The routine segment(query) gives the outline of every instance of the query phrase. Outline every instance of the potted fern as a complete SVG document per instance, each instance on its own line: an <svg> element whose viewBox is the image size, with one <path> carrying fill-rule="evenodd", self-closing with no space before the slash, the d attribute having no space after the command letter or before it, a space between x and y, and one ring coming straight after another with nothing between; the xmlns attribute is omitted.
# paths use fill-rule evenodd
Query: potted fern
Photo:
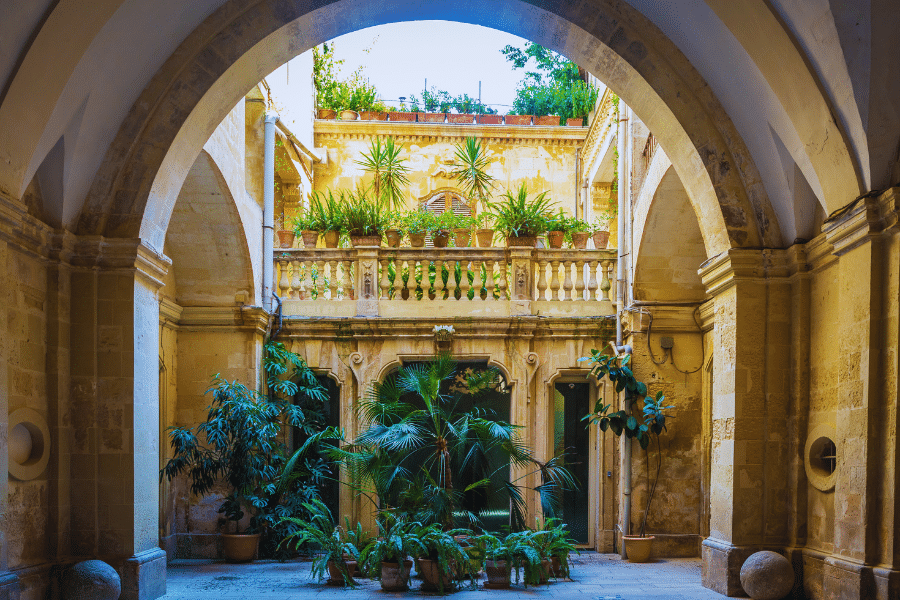
<svg viewBox="0 0 900 600"><path fill-rule="evenodd" d="M281 545L293 545L296 550L305 545L313 545L318 547L318 553L312 563L312 576L321 579L328 573L328 585L356 586L352 577L359 555L357 547L347 539L346 532L339 526L335 525L331 512L319 498L303 505L309 516L305 520L294 517L286 517L281 521L292 523L297 529L282 540Z"/></svg>
<svg viewBox="0 0 900 600"><path fill-rule="evenodd" d="M475 574L472 570L468 555L465 550L454 536L469 534L468 530L462 529L457 529L446 531L437 523L433 523L417 532L421 547L421 553L417 556L420 572L423 578L422 591L437 591L441 594L453 586L453 575L458 574L468 578L474 586Z"/></svg>
<svg viewBox="0 0 900 600"><path fill-rule="evenodd" d="M305 248L309 249L316 247L318 241L320 224L311 210L307 210L302 213L295 216L292 221L293 228L296 236L302 238Z"/></svg>
<svg viewBox="0 0 900 600"><path fill-rule="evenodd" d="M360 554L360 560L371 573L377 573L381 581L381 588L386 591L407 591L412 563L409 557L424 554L424 549L416 532L422 526L418 523L407 521L384 510L380 516L378 522L379 537Z"/></svg>
<svg viewBox="0 0 900 600"><path fill-rule="evenodd" d="M331 188L324 192L314 191L311 198L309 210L311 214L312 223L322 232L326 248L337 248L344 223L343 205L345 193L341 191L336 198Z"/></svg>
<svg viewBox="0 0 900 600"><path fill-rule="evenodd" d="M484 586L489 589L508 589L512 580L511 574L514 568L516 575L515 581L518 585L520 578L520 568L524 573L523 581L526 587L529 583L534 584L540 582L543 571L542 557L536 548L533 539L535 533L530 530L524 530L519 532L511 533L502 539L490 533L484 533L474 537L475 542L484 547L485 563L485 571L487 575L487 581Z"/></svg>
<svg viewBox="0 0 900 600"><path fill-rule="evenodd" d="M369 197L370 188L363 187L354 192L350 192L345 195L342 210L344 221L344 227L347 231L353 246L380 246L383 233L389 225L388 213L383 202Z"/></svg>

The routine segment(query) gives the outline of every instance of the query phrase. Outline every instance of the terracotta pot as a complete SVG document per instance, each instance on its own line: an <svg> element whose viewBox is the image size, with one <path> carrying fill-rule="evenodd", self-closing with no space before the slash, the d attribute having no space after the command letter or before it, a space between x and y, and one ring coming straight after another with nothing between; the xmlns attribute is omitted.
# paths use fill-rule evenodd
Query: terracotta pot
<svg viewBox="0 0 900 600"><path fill-rule="evenodd" d="M532 119L532 115L505 115L505 121L506 125L517 125L521 126L526 125L531 125Z"/></svg>
<svg viewBox="0 0 900 600"><path fill-rule="evenodd" d="M550 576L559 579L566 577L568 574L564 572L562 565L561 558L558 556L551 556Z"/></svg>
<svg viewBox="0 0 900 600"><path fill-rule="evenodd" d="M552 564L551 560L545 559L541 561L541 574L540 579L538 583L543 584L548 584L549 580Z"/></svg>
<svg viewBox="0 0 900 600"><path fill-rule="evenodd" d="M402 232L396 229L388 229L385 233L388 247L395 248L399 248L402 236Z"/></svg>
<svg viewBox="0 0 900 600"><path fill-rule="evenodd" d="M535 247L537 239L537 236L507 236L507 247Z"/></svg>
<svg viewBox="0 0 900 600"><path fill-rule="evenodd" d="M477 229L476 234L477 242L479 247L486 248L492 247L494 235L494 229Z"/></svg>
<svg viewBox="0 0 900 600"><path fill-rule="evenodd" d="M280 248L289 248L293 247L293 243L295 238L295 232L287 230L280 230L276 232L279 242Z"/></svg>
<svg viewBox="0 0 900 600"><path fill-rule="evenodd" d="M561 231L551 231L547 233L547 238L549 247L553 249L560 249L564 241L565 236L565 232Z"/></svg>
<svg viewBox="0 0 900 600"><path fill-rule="evenodd" d="M420 233L409 233L410 245L415 248L421 248L425 246L425 235L427 235L424 232Z"/></svg>
<svg viewBox="0 0 900 600"><path fill-rule="evenodd" d="M418 559L418 570L421 574L423 579L423 583L421 587L422 591L440 591L439 582L443 585L443 590L446 591L453 587L453 580L449 572L442 572L439 562L424 558Z"/></svg>
<svg viewBox="0 0 900 600"><path fill-rule="evenodd" d="M250 562L255 558L259 542L260 534L221 534L222 542L223 554L227 562L238 563Z"/></svg>
<svg viewBox="0 0 900 600"><path fill-rule="evenodd" d="M359 115L356 111L348 110L341 110L340 113L340 119L347 121L352 121L357 119Z"/></svg>
<svg viewBox="0 0 900 600"><path fill-rule="evenodd" d="M352 247L368 246L366 247L380 246L382 237L379 235L366 235L362 236L352 235L350 238Z"/></svg>
<svg viewBox="0 0 900 600"><path fill-rule="evenodd" d="M404 560L404 571L402 577L400 571L400 565L397 563L381 562L381 586L384 591L404 591L408 589L408 583L413 562L410 560Z"/></svg>
<svg viewBox="0 0 900 600"><path fill-rule="evenodd" d="M324 240L326 248L337 248L340 238L340 232L332 230L324 232Z"/></svg>
<svg viewBox="0 0 900 600"><path fill-rule="evenodd" d="M447 115L448 119L448 123L455 124L473 124L475 117L471 114L455 114L451 113Z"/></svg>
<svg viewBox="0 0 900 600"><path fill-rule="evenodd" d="M358 563L351 555L344 553L342 557L348 568L348 571L351 577L355 577L359 572Z"/></svg>
<svg viewBox="0 0 900 600"><path fill-rule="evenodd" d="M417 113L407 112L392 111L388 113L388 120L394 122L416 122Z"/></svg>
<svg viewBox="0 0 900 600"><path fill-rule="evenodd" d="M591 235L586 232L572 232L571 235L572 240L573 248L578 249L585 249L588 240Z"/></svg>
<svg viewBox="0 0 900 600"><path fill-rule="evenodd" d="M545 116L534 116L534 125L539 126L558 126L560 123L560 115L547 115Z"/></svg>
<svg viewBox="0 0 900 600"><path fill-rule="evenodd" d="M385 121L387 118L387 113L382 111L360 111L360 120L373 121Z"/></svg>
<svg viewBox="0 0 900 600"><path fill-rule="evenodd" d="M468 247L471 242L471 230L463 228L453 229L454 235L454 243L456 247Z"/></svg>
<svg viewBox="0 0 900 600"><path fill-rule="evenodd" d="M506 589L510 587L510 569L507 561L498 561L488 560L485 564L485 571L487 576L487 580L484 585L487 589Z"/></svg>
<svg viewBox="0 0 900 600"><path fill-rule="evenodd" d="M440 230L432 233L432 240L434 247L439 248L444 248L448 246L449 240L449 232L445 230Z"/></svg>
<svg viewBox="0 0 900 600"><path fill-rule="evenodd" d="M654 536L638 537L640 536L623 536L624 548L629 562L642 563L648 561L650 557Z"/></svg>
<svg viewBox="0 0 900 600"><path fill-rule="evenodd" d="M571 118L566 120L566 125L572 127L584 127L584 118Z"/></svg>
<svg viewBox="0 0 900 600"><path fill-rule="evenodd" d="M446 117L446 113L419 113L420 116L424 114L424 122L431 123L444 123ZM420 123L422 120L420 117Z"/></svg>
<svg viewBox="0 0 900 600"><path fill-rule="evenodd" d="M303 230L301 234L305 249L306 248L315 248L317 244L319 236L319 232L314 230Z"/></svg>
<svg viewBox="0 0 900 600"><path fill-rule="evenodd" d="M479 114L477 117L478 124L499 125L503 124L503 115L495 114Z"/></svg>
<svg viewBox="0 0 900 600"><path fill-rule="evenodd" d="M607 246L610 234L610 231L597 231L592 235L594 243L596 249L605 249Z"/></svg>
<svg viewBox="0 0 900 600"><path fill-rule="evenodd" d="M345 581L343 576L335 561L328 561L327 566L329 574L329 577L326 583L329 585L338 586L345 586ZM344 560L352 583L352 578L356 572L357 562L350 560Z"/></svg>
<svg viewBox="0 0 900 600"><path fill-rule="evenodd" d="M336 111L329 109L318 109L318 119L322 119L331 120L335 119L336 115Z"/></svg>

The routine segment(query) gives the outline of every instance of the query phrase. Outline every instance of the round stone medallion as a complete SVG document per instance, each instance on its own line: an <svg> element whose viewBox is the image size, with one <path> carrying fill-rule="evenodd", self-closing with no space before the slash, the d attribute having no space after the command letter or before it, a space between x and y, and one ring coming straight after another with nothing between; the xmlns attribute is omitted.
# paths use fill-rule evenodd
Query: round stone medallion
<svg viewBox="0 0 900 600"><path fill-rule="evenodd" d="M791 592L794 582L794 572L791 564L783 555L770 551L762 551L752 554L744 563L740 572L740 581L745 592L754 600L780 600Z"/></svg>

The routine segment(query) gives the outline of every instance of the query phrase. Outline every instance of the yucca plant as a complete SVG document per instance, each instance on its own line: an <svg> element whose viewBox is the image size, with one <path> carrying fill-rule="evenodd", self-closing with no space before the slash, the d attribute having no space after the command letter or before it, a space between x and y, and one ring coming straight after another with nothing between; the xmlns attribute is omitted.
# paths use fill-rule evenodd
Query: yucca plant
<svg viewBox="0 0 900 600"><path fill-rule="evenodd" d="M503 194L500 201L491 206L491 210L495 217L495 227L508 237L518 237L537 236L547 231L548 222L547 215L553 211L554 204L547 196L548 192L542 192L533 198L529 199L527 185L522 182L515 194L508 191Z"/></svg>
<svg viewBox="0 0 900 600"><path fill-rule="evenodd" d="M486 172L490 164L487 154L487 149L476 137L468 137L464 142L456 145L455 149L453 168L450 175L456 180L467 197L486 203L489 199L494 186L494 178Z"/></svg>
<svg viewBox="0 0 900 600"><path fill-rule="evenodd" d="M393 137L388 137L383 141L379 136L375 136L370 142L369 153L362 153L362 159L355 163L374 176L372 185L375 198L395 209L404 207L403 188L409 184L409 168L404 164L406 160L399 156L404 146L395 144Z"/></svg>

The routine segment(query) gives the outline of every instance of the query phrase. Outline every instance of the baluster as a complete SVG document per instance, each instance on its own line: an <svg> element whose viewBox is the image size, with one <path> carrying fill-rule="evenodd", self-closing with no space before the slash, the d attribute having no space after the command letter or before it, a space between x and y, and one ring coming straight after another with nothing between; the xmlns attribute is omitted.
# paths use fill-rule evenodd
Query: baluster
<svg viewBox="0 0 900 600"><path fill-rule="evenodd" d="M393 295L392 299L395 301L402 301L402 295L403 283L402 278L403 262L396 255L394 258L395 275L393 283Z"/></svg>
<svg viewBox="0 0 900 600"><path fill-rule="evenodd" d="M344 301L355 298L354 289L354 279L351 272L351 261L346 258L343 262L343 287L342 292Z"/></svg>
<svg viewBox="0 0 900 600"><path fill-rule="evenodd" d="M460 300L468 300L468 292L471 286L468 275L470 267L468 261L460 260L460 279L459 283L460 295Z"/></svg>
<svg viewBox="0 0 900 600"><path fill-rule="evenodd" d="M301 279L299 293L299 298L302 300L311 300L311 295L309 291L312 265L311 261L304 260L301 263Z"/></svg>
<svg viewBox="0 0 900 600"><path fill-rule="evenodd" d="M538 275L537 288L538 292L537 297L538 300L547 300L546 292L548 285L546 277L546 272L548 263L545 259L538 261Z"/></svg>
<svg viewBox="0 0 900 600"><path fill-rule="evenodd" d="M550 282L549 286L551 291L550 298L551 301L560 301L559 292L560 288L559 273L559 269L560 261L554 260L550 262Z"/></svg>
<svg viewBox="0 0 900 600"><path fill-rule="evenodd" d="M472 260L473 286L474 290L473 295L473 300L479 301L482 300L481 293L484 283L481 273L482 260Z"/></svg>
<svg viewBox="0 0 900 600"><path fill-rule="evenodd" d="M573 299L572 291L573 287L573 283L571 275L572 262L568 260L564 260L562 264L564 271L564 280L563 284L564 296L564 301L572 301Z"/></svg>
<svg viewBox="0 0 900 600"><path fill-rule="evenodd" d="M291 260L292 271L290 297L293 298L299 299L300 289L300 261L297 257Z"/></svg>
<svg viewBox="0 0 900 600"><path fill-rule="evenodd" d="M434 281L435 297L436 300L443 300L445 296L445 286L442 274L444 261L440 259L436 259L434 262L435 266L435 283Z"/></svg>
<svg viewBox="0 0 900 600"><path fill-rule="evenodd" d="M598 284L596 276L596 270L599 262L595 260L589 260L589 279L587 288L588 290L588 300L594 301L598 300L597 295Z"/></svg>
<svg viewBox="0 0 900 600"><path fill-rule="evenodd" d="M485 263L485 282L486 294L485 301L494 301L494 289L495 285L494 280L494 261L488 259Z"/></svg>
<svg viewBox="0 0 900 600"><path fill-rule="evenodd" d="M601 266L600 301L611 301L611 285L608 273L608 269L612 261L602 261Z"/></svg>
<svg viewBox="0 0 900 600"><path fill-rule="evenodd" d="M330 272L330 276L328 281L329 285L328 284L330 295L329 300L338 300L338 290L339 284L338 280L339 276L338 269L338 260L333 259L329 262Z"/></svg>
<svg viewBox="0 0 900 600"><path fill-rule="evenodd" d="M280 275L278 282L278 286L280 289L280 295L283 297L287 297L289 290L288 263L288 259L279 259L277 263L279 267Z"/></svg>
<svg viewBox="0 0 900 600"><path fill-rule="evenodd" d="M456 267L458 263L456 260L452 260L447 263L448 273L448 280L447 284L448 290L447 300L458 300L456 294L458 287L458 282L456 278Z"/></svg>
<svg viewBox="0 0 900 600"><path fill-rule="evenodd" d="M381 270L381 274L379 288L380 286L380 294L379 298L386 301L389 297L389 292L391 284L389 277L389 266L390 262L388 258L385 257L380 260Z"/></svg>
<svg viewBox="0 0 900 600"><path fill-rule="evenodd" d="M416 259L406 260L406 264L408 269L408 278L406 286L408 293L408 300L415 300L416 298L415 293L417 285L416 276L416 266L418 262Z"/></svg>
<svg viewBox="0 0 900 600"><path fill-rule="evenodd" d="M500 272L499 291L498 295L500 300L508 300L509 298L508 292L509 286L507 279L508 275L508 266L506 260L502 259L500 262Z"/></svg>
<svg viewBox="0 0 900 600"><path fill-rule="evenodd" d="M584 301L584 292L585 288L584 273L584 261L579 260L575 262L576 275L575 290L575 295L574 299L577 301Z"/></svg>

